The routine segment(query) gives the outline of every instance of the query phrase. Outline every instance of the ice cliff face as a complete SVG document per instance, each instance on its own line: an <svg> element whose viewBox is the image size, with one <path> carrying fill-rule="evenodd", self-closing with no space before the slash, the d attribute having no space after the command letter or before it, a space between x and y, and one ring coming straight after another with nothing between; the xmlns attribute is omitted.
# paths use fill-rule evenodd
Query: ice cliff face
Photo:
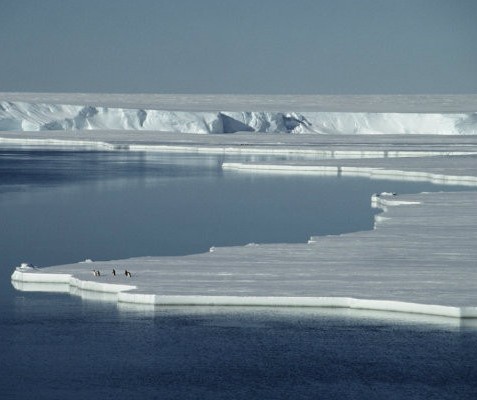
<svg viewBox="0 0 477 400"><path fill-rule="evenodd" d="M7 131L72 130L147 130L204 134L217 133L231 133L243 131L251 132L274 133L357 134L429 134L472 135L477 134L477 113L364 113L342 112L265 112L258 111L242 112L229 112L225 111L209 112L167 111L148 109L131 109L70 105L28 103L2 101L0 105L0 130Z"/></svg>

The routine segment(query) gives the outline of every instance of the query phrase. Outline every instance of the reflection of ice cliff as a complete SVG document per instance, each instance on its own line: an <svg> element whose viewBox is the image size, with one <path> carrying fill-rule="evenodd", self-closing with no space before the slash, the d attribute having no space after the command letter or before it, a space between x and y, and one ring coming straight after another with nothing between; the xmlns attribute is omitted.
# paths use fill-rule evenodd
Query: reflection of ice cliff
<svg viewBox="0 0 477 400"><path fill-rule="evenodd" d="M16 102L2 101L0 105L0 130L7 131L72 130L146 130L193 133L232 133L242 131L272 133L366 134L453 134L466 135L477 134L477 113L378 113L356 112L282 112L266 111L235 112L219 111L214 112L184 111L167 111L148 109L134 109Z"/></svg>

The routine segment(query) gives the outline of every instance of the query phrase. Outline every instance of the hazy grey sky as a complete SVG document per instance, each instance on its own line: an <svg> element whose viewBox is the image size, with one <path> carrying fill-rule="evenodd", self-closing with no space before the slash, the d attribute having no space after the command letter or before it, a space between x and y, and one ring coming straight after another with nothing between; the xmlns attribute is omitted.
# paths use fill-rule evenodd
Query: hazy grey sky
<svg viewBox="0 0 477 400"><path fill-rule="evenodd" d="M324 94L412 93L477 93L477 0L250 0L70 0L0 0L0 91L205 93Z"/></svg>

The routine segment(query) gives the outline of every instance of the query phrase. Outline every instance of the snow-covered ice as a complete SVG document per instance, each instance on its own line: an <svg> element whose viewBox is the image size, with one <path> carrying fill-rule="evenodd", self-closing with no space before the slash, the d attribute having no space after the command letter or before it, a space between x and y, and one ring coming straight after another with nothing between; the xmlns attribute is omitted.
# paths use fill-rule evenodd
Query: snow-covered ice
<svg viewBox="0 0 477 400"><path fill-rule="evenodd" d="M370 201L385 212L376 216L375 230L335 236L313 237L306 244L258 244L240 247L214 248L208 253L177 257L144 257L126 260L97 261L36 269L27 265L16 269L12 276L13 285L20 290L58 290L86 295L92 291L104 293L104 299L126 303L184 305L313 306L398 311L456 317L477 317L477 247L475 241L477 230L477 192L427 193L403 196L383 195L373 197ZM447 184L477 186L477 135L461 135L473 132L476 106L471 95L467 101L450 96L435 111L438 119L429 122L430 115L407 114L402 99L397 126L408 118L414 126L432 126L433 133L460 133L454 136L420 135L256 135L252 134L200 135L144 131L136 134L119 131L78 131L73 134L55 131L29 132L1 132L0 142L18 145L81 146L101 149L139 151L190 151L224 153L299 155L310 157L301 161L258 162L224 165L224 169L252 173L326 174L429 181ZM334 122L341 127L327 133L337 133L354 125L358 134L370 123L340 109L327 110L317 107L318 112L343 114ZM4 101L35 104L66 104L67 95L40 95L36 98L14 95ZM174 112L209 112L213 100L205 100L204 110L200 109L198 100L193 96L179 103ZM290 103L292 109L315 113L309 104L324 101L316 98L300 104L296 99ZM236 108L242 103L255 110L253 102L238 96L228 103L233 113L242 113ZM116 98L115 106L142 106L139 98ZM112 267L118 271L131 270L132 278L110 275ZM267 112L281 105L284 100L271 98ZM107 97L99 98L94 107L107 107ZM382 114L373 124L387 130L390 125L382 125ZM465 124L467 131L456 131L457 121ZM383 112L393 112L389 102L384 101ZM433 102L421 100L421 112ZM104 272L101 277L92 276L92 268ZM369 112L370 98L367 109L349 108L356 112ZM167 99L156 100L165 104Z"/></svg>
<svg viewBox="0 0 477 400"><path fill-rule="evenodd" d="M475 237L477 192L408 195L402 197L384 195L375 200L386 212L377 216L375 230L338 236L312 237L307 244L264 244L240 247L216 248L208 253L178 257L147 257L103 262L83 263L35 269L18 268L11 277L18 289L31 282L65 284L78 289L117 293L117 301L162 305L214 305L303 306L337 307L409 312L456 317L477 317L477 282ZM115 277L110 273L114 267L118 271L130 270L134 273L131 279L121 274ZM102 277L91 276L91 268L103 271Z"/></svg>
<svg viewBox="0 0 477 400"><path fill-rule="evenodd" d="M336 112L298 112L294 111L280 112L249 111L235 112L220 110L213 112L195 112L142 109L130 109L84 106L48 104L36 104L17 102L0 102L0 130L9 131L74 130L146 130L203 134L233 133L238 132L284 133L351 134L421 134L464 135L477 134L477 113L358 113Z"/></svg>
<svg viewBox="0 0 477 400"><path fill-rule="evenodd" d="M371 111L351 111L343 106L349 103L349 96L303 96L302 103L285 96L256 97L260 102L245 101L247 96L210 96L202 101L202 110L193 97L167 96L160 97L145 107L140 107L148 96L118 96L111 98L112 104L122 104L127 107L105 106L103 100L81 95L40 95L0 94L0 130L9 131L74 130L147 130L204 134L211 133L257 132L268 133L368 134L417 134L468 135L477 134L477 107L468 112L456 111L457 104L464 104L464 99L477 104L477 99L471 96L454 97L454 103L441 101L440 112L411 112L402 98L394 97L395 106L388 100L386 108L386 96L364 96L362 100L365 104L360 107L356 105L360 97L355 97L354 109ZM436 97L408 96L408 101L414 104L415 110L425 109L437 102ZM385 106L377 107L380 98Z"/></svg>

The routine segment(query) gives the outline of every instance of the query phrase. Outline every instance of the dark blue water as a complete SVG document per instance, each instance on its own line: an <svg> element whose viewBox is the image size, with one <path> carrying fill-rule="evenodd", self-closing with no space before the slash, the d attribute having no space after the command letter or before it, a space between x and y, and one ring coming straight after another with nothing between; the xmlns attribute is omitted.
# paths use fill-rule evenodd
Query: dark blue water
<svg viewBox="0 0 477 400"><path fill-rule="evenodd" d="M45 265L89 259L107 259L156 254L170 255L206 251L210 246L267 242L305 242L310 235L348 232L372 228L374 211L369 208L370 193L381 191L413 192L449 189L432 185L354 179L222 173L220 157L153 155L122 153L23 151L5 150L0 153L0 397L7 399L129 399L133 398L194 399L313 399L317 398L362 399L403 398L470 399L477 398L477 334L474 328L460 325L456 321L418 316L396 316L292 309L161 308L152 310L86 300L67 295L23 293L12 290L9 279L14 265L22 261Z"/></svg>

